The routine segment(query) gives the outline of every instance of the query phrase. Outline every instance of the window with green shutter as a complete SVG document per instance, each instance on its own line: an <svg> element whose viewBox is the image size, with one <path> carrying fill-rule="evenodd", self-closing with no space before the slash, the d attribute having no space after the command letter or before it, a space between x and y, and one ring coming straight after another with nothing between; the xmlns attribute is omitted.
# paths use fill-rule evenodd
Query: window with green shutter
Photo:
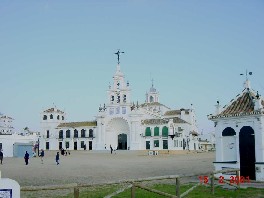
<svg viewBox="0 0 264 198"><path fill-rule="evenodd" d="M159 136L159 127L155 127L154 130L154 136Z"/></svg>
<svg viewBox="0 0 264 198"><path fill-rule="evenodd" d="M162 136L164 137L168 137L168 127L164 126L162 129Z"/></svg>
<svg viewBox="0 0 264 198"><path fill-rule="evenodd" d="M145 131L145 136L151 136L151 131L150 127L147 127Z"/></svg>
<svg viewBox="0 0 264 198"><path fill-rule="evenodd" d="M154 147L159 147L159 140L154 140Z"/></svg>

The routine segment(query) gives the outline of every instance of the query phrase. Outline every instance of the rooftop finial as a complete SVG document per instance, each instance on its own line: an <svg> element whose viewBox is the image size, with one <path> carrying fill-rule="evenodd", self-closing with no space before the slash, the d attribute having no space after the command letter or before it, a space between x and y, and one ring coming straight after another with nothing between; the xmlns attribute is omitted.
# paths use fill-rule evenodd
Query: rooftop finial
<svg viewBox="0 0 264 198"><path fill-rule="evenodd" d="M120 52L120 49L117 49L119 50L115 53L117 56L118 62L118 66L120 62L120 54L125 52Z"/></svg>
<svg viewBox="0 0 264 198"><path fill-rule="evenodd" d="M246 77L246 79L244 83L244 87L248 89L250 89L250 81L248 79L248 75L252 75L252 72L248 72L247 69L245 74L241 73L240 75L245 75Z"/></svg>
<svg viewBox="0 0 264 198"><path fill-rule="evenodd" d="M246 68L246 73L245 74L241 73L240 75L245 75L246 76L246 80L248 80L248 75L252 75L252 72L248 72Z"/></svg>

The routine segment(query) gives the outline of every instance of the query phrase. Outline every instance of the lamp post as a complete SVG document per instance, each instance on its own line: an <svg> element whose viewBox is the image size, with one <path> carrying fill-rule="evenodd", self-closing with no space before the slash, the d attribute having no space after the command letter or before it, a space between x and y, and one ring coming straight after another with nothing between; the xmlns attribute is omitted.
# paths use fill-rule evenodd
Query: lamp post
<svg viewBox="0 0 264 198"><path fill-rule="evenodd" d="M187 137L187 149L190 150L189 145L190 139L188 135Z"/></svg>
<svg viewBox="0 0 264 198"><path fill-rule="evenodd" d="M175 136L174 127L172 127L173 131L173 134L169 135L171 138L173 140Z"/></svg>

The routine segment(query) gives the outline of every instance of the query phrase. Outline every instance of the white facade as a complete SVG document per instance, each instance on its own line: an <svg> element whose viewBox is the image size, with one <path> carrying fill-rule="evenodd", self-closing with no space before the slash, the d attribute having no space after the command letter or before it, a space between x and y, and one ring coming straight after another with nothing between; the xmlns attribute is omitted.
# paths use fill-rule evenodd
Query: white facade
<svg viewBox="0 0 264 198"><path fill-rule="evenodd" d="M65 113L55 108L51 108L41 113L41 142L40 147L45 149L56 150L62 148L72 150L101 150L109 149L111 144L112 149L131 150L144 150L148 149L157 150L195 150L199 148L197 139L198 131L194 110L191 106L191 109L172 110L159 102L159 94L154 87L153 83L146 95L146 102L142 104L132 102L131 97L131 91L130 84L125 81L124 75L121 71L119 63L113 78L113 83L108 87L105 104L99 107L99 111L95 121L81 122L65 122Z"/></svg>
<svg viewBox="0 0 264 198"><path fill-rule="evenodd" d="M13 126L13 121L14 119L8 116L1 114L0 115L0 150L2 150L4 155L4 157L13 157L14 155L14 145L17 144L21 143L32 144L32 147L36 145L37 143L38 136L36 132L31 132L31 133L27 135L23 135L15 133Z"/></svg>
<svg viewBox="0 0 264 198"><path fill-rule="evenodd" d="M215 134L214 132L210 132L212 133L202 134L199 136L200 149L204 151L214 151L215 149Z"/></svg>
<svg viewBox="0 0 264 198"><path fill-rule="evenodd" d="M240 172L241 176L248 177L255 180L264 181L264 112L263 108L264 102L262 98L255 91L250 88L248 80L245 83L245 88L241 94L237 95L235 99L231 100L229 104L222 108L221 107L218 102L216 106L216 113L208 115L208 118L213 121L215 125L216 147L216 160L214 164L216 170L221 170L225 168L240 168Z"/></svg>
<svg viewBox="0 0 264 198"><path fill-rule="evenodd" d="M10 134L14 133L14 129L12 123L14 119L5 115L4 115L0 113L0 134Z"/></svg>
<svg viewBox="0 0 264 198"><path fill-rule="evenodd" d="M35 134L31 135L27 135L25 136L17 134L4 135L0 135L0 144L2 148L4 156L5 157L13 157L14 145L16 143L28 143L32 144L32 147L37 144L38 137L35 132Z"/></svg>

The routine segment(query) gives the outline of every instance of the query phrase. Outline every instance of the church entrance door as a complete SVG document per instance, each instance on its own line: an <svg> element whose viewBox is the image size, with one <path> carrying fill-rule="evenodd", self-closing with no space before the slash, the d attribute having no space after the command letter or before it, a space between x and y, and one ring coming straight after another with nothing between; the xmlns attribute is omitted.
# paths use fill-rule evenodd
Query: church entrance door
<svg viewBox="0 0 264 198"><path fill-rule="evenodd" d="M114 150L116 149L123 150L129 150L130 148L131 143L130 138L130 128L127 120L123 118L119 117L117 117L112 119L106 124L105 135L105 142L103 142L107 145L111 145Z"/></svg>
<svg viewBox="0 0 264 198"><path fill-rule="evenodd" d="M77 142L74 142L74 150L77 150Z"/></svg>
<svg viewBox="0 0 264 198"><path fill-rule="evenodd" d="M123 134L119 134L118 137L118 150L127 150L127 134L121 133Z"/></svg>
<svg viewBox="0 0 264 198"><path fill-rule="evenodd" d="M255 172L255 140L254 131L251 127L247 126L245 126L240 130L239 137L239 141L240 161L240 175L246 177L250 176L248 177L252 180L254 180L256 179Z"/></svg>

